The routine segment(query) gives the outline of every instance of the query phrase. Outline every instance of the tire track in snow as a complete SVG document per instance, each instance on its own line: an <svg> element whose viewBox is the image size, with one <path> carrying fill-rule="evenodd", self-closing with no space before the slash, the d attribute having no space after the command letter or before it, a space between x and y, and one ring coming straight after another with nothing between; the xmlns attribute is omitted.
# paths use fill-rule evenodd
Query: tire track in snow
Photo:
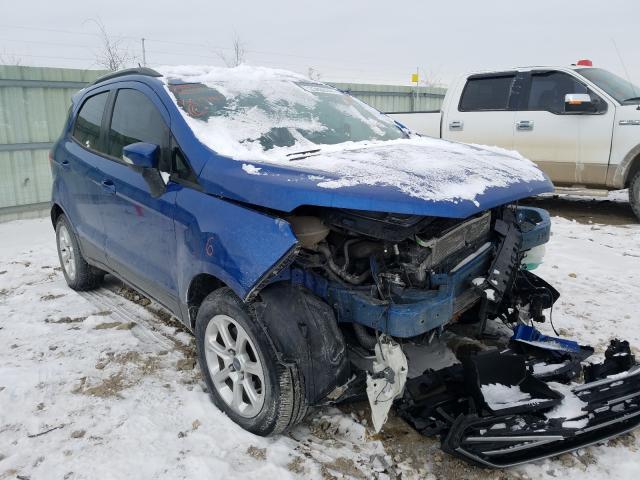
<svg viewBox="0 0 640 480"><path fill-rule="evenodd" d="M111 316L124 323L135 322L136 326L132 328L132 333L140 340L144 343L153 345L157 350L165 350L172 351L176 349L175 339L170 339L162 333L147 319L136 311L138 306L134 304L129 305L131 302L117 295L105 288L101 288L93 291L77 292L88 301L97 307L107 309L111 311ZM157 348L159 346L163 348Z"/></svg>

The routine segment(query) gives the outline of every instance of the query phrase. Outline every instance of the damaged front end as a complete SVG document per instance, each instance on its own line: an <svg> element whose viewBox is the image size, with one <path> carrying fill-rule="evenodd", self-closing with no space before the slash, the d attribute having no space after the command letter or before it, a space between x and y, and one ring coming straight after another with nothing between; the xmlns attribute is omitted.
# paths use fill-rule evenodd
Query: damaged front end
<svg viewBox="0 0 640 480"><path fill-rule="evenodd" d="M313 294L328 305L344 339L351 374L342 362L337 376L325 372L313 398L316 405L367 396L371 405L373 426L380 430L392 405L419 433L441 436L443 450L480 466L504 467L572 450L630 430L640 423L640 371L625 342L613 342L602 365L582 366L594 350L565 339L545 337L533 327L534 322L545 322L545 310L552 308L560 293L530 271L540 262L540 252L550 235L550 221L546 210L508 205L484 212L465 220L320 208L302 209L286 218L299 242L295 259L268 281ZM444 342L456 345L449 361L420 361L416 352L432 350ZM309 370L309 374L328 362L327 350ZM286 301L282 295L270 293L273 304ZM503 325L502 333L489 332L494 325Z"/></svg>

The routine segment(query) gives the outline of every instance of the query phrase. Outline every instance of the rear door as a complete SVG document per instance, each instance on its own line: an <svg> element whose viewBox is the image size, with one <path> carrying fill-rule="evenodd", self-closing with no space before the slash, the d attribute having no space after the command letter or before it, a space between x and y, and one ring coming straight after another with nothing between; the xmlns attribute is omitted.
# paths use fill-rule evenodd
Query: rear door
<svg viewBox="0 0 640 480"><path fill-rule="evenodd" d="M62 191L64 208L79 238L83 254L91 260L105 264L104 244L105 240L102 213L102 207L108 194L103 183L102 167L107 160L103 157L105 148L102 127L110 93L108 89L91 95L84 99L73 122L70 138L56 152L55 158L64 186Z"/></svg>
<svg viewBox="0 0 640 480"><path fill-rule="evenodd" d="M497 146L508 149L513 149L513 133L514 111L512 103L517 91L516 72L491 73L490 74L472 75L460 86L461 92L452 92L453 98L460 98L458 105L451 105L445 109L442 126L442 137L449 140L493 146Z"/></svg>
<svg viewBox="0 0 640 480"><path fill-rule="evenodd" d="M176 194L180 186L170 181L166 186L161 174L167 178L170 170L168 157L170 148L169 117L165 107L151 89L141 83L127 82L127 88L118 89L113 104L107 131L107 152L111 160L104 170L105 181L113 183L114 192L105 206L103 215L106 235L106 248L109 266L126 280L145 291L174 312L178 312L176 272L176 242L173 218ZM160 145L161 155L159 169L141 169L123 161L122 151L125 146L136 142L144 142Z"/></svg>
<svg viewBox="0 0 640 480"><path fill-rule="evenodd" d="M603 185L605 181L610 149L613 111L608 111L607 103L575 77L565 72L554 70L532 71L525 84L526 94L516 113L514 137L514 148L524 156L535 162L554 182L563 185L583 184L588 185ZM591 112L565 112L565 95L575 93L589 94L596 108Z"/></svg>

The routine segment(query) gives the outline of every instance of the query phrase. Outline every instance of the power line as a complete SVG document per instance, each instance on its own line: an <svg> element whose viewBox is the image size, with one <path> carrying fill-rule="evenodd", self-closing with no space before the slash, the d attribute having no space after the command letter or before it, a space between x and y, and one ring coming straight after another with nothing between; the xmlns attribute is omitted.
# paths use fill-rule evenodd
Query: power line
<svg viewBox="0 0 640 480"><path fill-rule="evenodd" d="M144 36L146 42L152 42L195 47L213 51L218 50L233 50L233 47L226 47L202 43L168 40ZM100 38L100 34L98 33L75 31L42 27L25 26L0 24L1 28L8 28L28 30L35 30L76 35L92 36ZM246 53L262 55L283 56L318 61L336 61L332 58L320 57L283 52L278 52L274 51L246 49ZM349 59L348 64L354 64L369 65L373 67L378 67L379 63L359 60L353 61ZM118 38L139 42L139 37L134 37L126 35L117 35ZM199 56L196 54L190 53L190 55Z"/></svg>
<svg viewBox="0 0 640 480"><path fill-rule="evenodd" d="M95 61L95 58L77 57L67 57L55 55L41 55L29 54L19 53L7 52L3 52L3 54L12 56L17 57L29 57L40 58L61 59L68 60L91 61Z"/></svg>

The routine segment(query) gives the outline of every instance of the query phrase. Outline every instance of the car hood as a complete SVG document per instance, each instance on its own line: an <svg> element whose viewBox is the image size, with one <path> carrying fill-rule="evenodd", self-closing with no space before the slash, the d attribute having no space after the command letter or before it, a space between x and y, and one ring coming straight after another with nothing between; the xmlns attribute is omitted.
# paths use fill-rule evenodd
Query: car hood
<svg viewBox="0 0 640 480"><path fill-rule="evenodd" d="M199 181L205 192L244 203L286 212L305 205L456 218L464 218L487 209L534 195L552 191L554 187L549 180L533 163L514 152L501 149L462 144L424 137L391 141L343 144L304 154L274 155L267 160L246 161L219 156L213 153L200 172Z"/></svg>

